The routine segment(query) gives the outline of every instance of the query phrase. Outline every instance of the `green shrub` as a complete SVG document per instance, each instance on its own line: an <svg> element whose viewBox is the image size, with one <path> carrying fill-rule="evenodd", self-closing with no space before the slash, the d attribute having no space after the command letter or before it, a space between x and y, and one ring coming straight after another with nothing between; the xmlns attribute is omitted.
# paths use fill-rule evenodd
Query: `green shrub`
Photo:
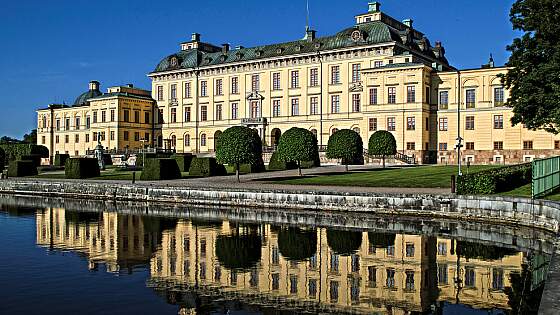
<svg viewBox="0 0 560 315"><path fill-rule="evenodd" d="M196 157L189 153L185 153L187 154L175 154L170 157L174 159L175 159L181 172L187 172L189 171L192 160Z"/></svg>
<svg viewBox="0 0 560 315"><path fill-rule="evenodd" d="M218 236L215 243L215 253L220 265L230 270L242 270L242 271L250 269L257 265L261 258L262 244L261 236L252 234L246 235L241 235L235 234L230 236L222 235Z"/></svg>
<svg viewBox="0 0 560 315"><path fill-rule="evenodd" d="M337 254L343 256L349 256L358 251L362 243L362 233L360 232L347 231L333 230L327 230L327 243L332 250Z"/></svg>
<svg viewBox="0 0 560 315"><path fill-rule="evenodd" d="M457 180L457 194L464 195L473 194L486 195L509 191L528 184L532 182L532 165L529 163L512 166L509 166L487 170L471 174L459 176Z"/></svg>
<svg viewBox="0 0 560 315"><path fill-rule="evenodd" d="M29 155L25 155L21 157L21 160L27 161L31 161L34 163L35 167L37 167L41 166L41 155L36 154L33 154Z"/></svg>
<svg viewBox="0 0 560 315"><path fill-rule="evenodd" d="M170 153L146 153L145 156L146 160L150 159L163 158L171 158L172 154ZM139 153L139 154L136 155L136 166L139 167L143 166L143 164L144 154Z"/></svg>
<svg viewBox="0 0 560 315"><path fill-rule="evenodd" d="M359 134L353 130L343 129L332 134L329 139L326 153L326 157L330 159L340 159L342 163L346 166L346 170L348 171L348 164L364 164L363 155L364 154L363 147L363 142Z"/></svg>
<svg viewBox="0 0 560 315"><path fill-rule="evenodd" d="M262 142L258 133L251 128L239 126L235 126L227 129L222 133L217 143L216 154L217 160L222 163L234 166L238 180L239 182L239 176L240 166L243 164L255 165L248 171L254 170L258 171L264 169L264 163L262 160Z"/></svg>
<svg viewBox="0 0 560 315"><path fill-rule="evenodd" d="M167 180L180 179L182 176L178 165L175 159L167 158L158 158L154 159L146 159L145 166L142 172L141 179L145 181L152 180Z"/></svg>
<svg viewBox="0 0 560 315"><path fill-rule="evenodd" d="M278 248L283 257L292 261L302 261L310 258L317 253L317 234L316 230L303 230L299 228L289 227L291 228L284 228L279 231L278 238Z"/></svg>
<svg viewBox="0 0 560 315"><path fill-rule="evenodd" d="M41 158L49 158L49 152L47 148L43 146L31 144L5 144L0 146L4 150L6 162L21 160L22 156L31 155L36 154L41 156Z"/></svg>
<svg viewBox="0 0 560 315"><path fill-rule="evenodd" d="M98 160L94 158L68 158L65 163L65 178L70 179L84 179L96 177L100 177L100 170Z"/></svg>
<svg viewBox="0 0 560 315"><path fill-rule="evenodd" d="M313 161L313 165L316 166L320 165L319 155L318 150L317 139L311 131L304 129L295 127L288 130L281 136L278 147L278 159L282 161L290 162L290 161L298 163L299 173L301 176L301 170L302 164L306 161Z"/></svg>
<svg viewBox="0 0 560 315"><path fill-rule="evenodd" d="M270 170L288 170L297 169L297 163L295 162L290 162L280 161L278 157L278 152L274 152L271 157L268 168Z"/></svg>
<svg viewBox="0 0 560 315"><path fill-rule="evenodd" d="M8 172L8 176L11 177L21 177L34 176L38 175L37 169L33 161L29 160L22 160L18 161L12 161L9 163Z"/></svg>
<svg viewBox="0 0 560 315"><path fill-rule="evenodd" d="M189 175L194 176L205 177L220 176L227 175L227 172L225 168L222 164L218 164L216 158L201 158L197 157L192 160L191 165L189 171Z"/></svg>
<svg viewBox="0 0 560 315"><path fill-rule="evenodd" d="M0 172L4 170L5 165L6 161L5 156L6 158L5 153L5 152L1 147L0 149Z"/></svg>
<svg viewBox="0 0 560 315"><path fill-rule="evenodd" d="M61 167L65 166L66 160L70 158L69 154L56 154L54 160L54 166Z"/></svg>
<svg viewBox="0 0 560 315"><path fill-rule="evenodd" d="M385 160L386 156L396 155L397 151L397 146L395 137L390 132L381 130L376 132L370 137L368 145L368 151L369 155L376 156L382 156L383 160L383 168L385 168Z"/></svg>

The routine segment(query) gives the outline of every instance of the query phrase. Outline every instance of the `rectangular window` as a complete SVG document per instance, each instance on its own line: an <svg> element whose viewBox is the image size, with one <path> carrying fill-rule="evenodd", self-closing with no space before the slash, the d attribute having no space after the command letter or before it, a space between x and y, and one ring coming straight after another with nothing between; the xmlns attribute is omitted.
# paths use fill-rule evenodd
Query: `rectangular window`
<svg viewBox="0 0 560 315"><path fill-rule="evenodd" d="M361 108L361 95L359 94L353 94L352 97L352 111L355 112L360 112Z"/></svg>
<svg viewBox="0 0 560 315"><path fill-rule="evenodd" d="M415 86L407 86L407 103L415 103L416 101L416 99Z"/></svg>
<svg viewBox="0 0 560 315"><path fill-rule="evenodd" d="M405 271L406 278L405 281L405 290L411 291L415 289L414 272L415 271L406 270L408 271Z"/></svg>
<svg viewBox="0 0 560 315"><path fill-rule="evenodd" d="M560 150L560 141L556 140L555 142L554 140L554 149L556 150Z"/></svg>
<svg viewBox="0 0 560 315"><path fill-rule="evenodd" d="M87 116L86 119L86 129L90 129L91 125L91 120L89 116Z"/></svg>
<svg viewBox="0 0 560 315"><path fill-rule="evenodd" d="M331 112L334 113L339 113L340 111L340 95L332 95L331 98Z"/></svg>
<svg viewBox="0 0 560 315"><path fill-rule="evenodd" d="M208 110L206 105L202 106L201 107L201 113L200 111L201 116L201 118L200 116L201 121L207 121L208 119Z"/></svg>
<svg viewBox="0 0 560 315"><path fill-rule="evenodd" d="M222 120L222 104L216 104L215 113L215 120L220 121Z"/></svg>
<svg viewBox="0 0 560 315"><path fill-rule="evenodd" d="M378 103L378 95L377 88L371 88L369 91L369 95L370 105L377 105Z"/></svg>
<svg viewBox="0 0 560 315"><path fill-rule="evenodd" d="M526 150L533 150L533 141L524 141L523 144L523 149Z"/></svg>
<svg viewBox="0 0 560 315"><path fill-rule="evenodd" d="M201 97L206 97L208 94L208 85L207 81L201 81L200 83L201 87L200 94Z"/></svg>
<svg viewBox="0 0 560 315"><path fill-rule="evenodd" d="M504 105L504 88L502 87L497 87L495 88L494 89L494 106L499 107Z"/></svg>
<svg viewBox="0 0 560 315"><path fill-rule="evenodd" d="M495 115L494 118L494 129L503 129L504 127L503 115Z"/></svg>
<svg viewBox="0 0 560 315"><path fill-rule="evenodd" d="M110 133L110 140L113 141L115 140L115 133L116 132L112 131Z"/></svg>
<svg viewBox="0 0 560 315"><path fill-rule="evenodd" d="M389 288L395 288L395 270L393 269L386 269L386 275L387 273L386 282L386 287Z"/></svg>
<svg viewBox="0 0 560 315"><path fill-rule="evenodd" d="M55 137L55 143L57 143L58 145L59 141L59 137L57 134Z"/></svg>
<svg viewBox="0 0 560 315"><path fill-rule="evenodd" d="M317 68L313 68L311 69L310 70L310 81L309 85L312 87L316 87L319 86L319 71Z"/></svg>
<svg viewBox="0 0 560 315"><path fill-rule="evenodd" d="M299 114L299 99L297 98L293 98L291 101L291 108L292 116L298 116Z"/></svg>
<svg viewBox="0 0 560 315"><path fill-rule="evenodd" d="M439 96L439 105L440 109L448 109L449 99L449 92L447 91L440 91Z"/></svg>
<svg viewBox="0 0 560 315"><path fill-rule="evenodd" d="M414 131L415 129L415 117L407 117L407 130L410 131Z"/></svg>
<svg viewBox="0 0 560 315"><path fill-rule="evenodd" d="M298 88L300 87L299 78L299 71L297 70L293 70L295 71L291 71L291 83L290 87L293 89Z"/></svg>
<svg viewBox="0 0 560 315"><path fill-rule="evenodd" d="M217 79L215 83L215 87L216 91L215 90L215 95L219 95L219 96L223 95L223 80L221 79Z"/></svg>
<svg viewBox="0 0 560 315"><path fill-rule="evenodd" d="M175 108L171 108L171 123L176 123L177 121L177 109Z"/></svg>
<svg viewBox="0 0 560 315"><path fill-rule="evenodd" d="M89 138L90 140L89 134L86 134L85 137L85 142L88 143L89 143Z"/></svg>
<svg viewBox="0 0 560 315"><path fill-rule="evenodd" d="M135 132L134 135L134 141L138 142L140 140L140 136L139 132Z"/></svg>
<svg viewBox="0 0 560 315"><path fill-rule="evenodd" d="M128 141L129 139L129 133L128 131L124 131L123 133L123 137L124 141ZM95 142L96 135L94 132L94 140Z"/></svg>
<svg viewBox="0 0 560 315"><path fill-rule="evenodd" d="M238 103L232 103L231 106L231 119L238 119Z"/></svg>
<svg viewBox="0 0 560 315"><path fill-rule="evenodd" d="M318 106L319 101L318 97L311 97L310 102L310 114L313 115L317 115L319 112L319 104Z"/></svg>
<svg viewBox="0 0 560 315"><path fill-rule="evenodd" d="M163 86L157 86L157 100L159 101L163 101L164 99L163 90Z"/></svg>
<svg viewBox="0 0 560 315"><path fill-rule="evenodd" d="M136 123L140 123L140 113L139 111L135 111L134 114L134 122Z"/></svg>
<svg viewBox="0 0 560 315"><path fill-rule="evenodd" d="M504 288L504 270L502 269L498 269L494 268L492 272L492 289L497 290L503 290Z"/></svg>
<svg viewBox="0 0 560 315"><path fill-rule="evenodd" d="M353 64L352 67L352 83L356 83L360 81L361 77L360 73L361 67L361 65L359 64Z"/></svg>
<svg viewBox="0 0 560 315"><path fill-rule="evenodd" d="M149 142L150 140L150 134L149 133L145 133L144 139L142 139Z"/></svg>
<svg viewBox="0 0 560 315"><path fill-rule="evenodd" d="M369 118L369 131L377 131L377 118Z"/></svg>
<svg viewBox="0 0 560 315"><path fill-rule="evenodd" d="M41 144L45 144L46 140L46 138L47 137L43 136L41 138Z"/></svg>
<svg viewBox="0 0 560 315"><path fill-rule="evenodd" d="M231 80L231 94L239 94L239 78L237 77L232 77Z"/></svg>
<svg viewBox="0 0 560 315"><path fill-rule="evenodd" d="M388 117L387 120L387 131L395 131L396 129L396 121L395 117Z"/></svg>
<svg viewBox="0 0 560 315"><path fill-rule="evenodd" d="M115 110L113 109L111 110L110 111L110 121L113 122L115 121Z"/></svg>
<svg viewBox="0 0 560 315"><path fill-rule="evenodd" d="M437 264L437 272L438 284L443 285L447 285L448 283L448 265L446 264Z"/></svg>
<svg viewBox="0 0 560 315"><path fill-rule="evenodd" d="M281 101L279 99L275 99L274 101L273 99L273 117L278 117L280 116L281 108Z"/></svg>
<svg viewBox="0 0 560 315"><path fill-rule="evenodd" d="M76 117L75 122L75 128L76 130L80 130L80 118L78 117Z"/></svg>
<svg viewBox="0 0 560 315"><path fill-rule="evenodd" d="M388 90L388 103L391 104L396 104L396 87L389 87Z"/></svg>
<svg viewBox="0 0 560 315"><path fill-rule="evenodd" d="M317 294L317 280L315 279L309 279L308 284L308 294L309 298L314 299L316 298Z"/></svg>
<svg viewBox="0 0 560 315"><path fill-rule="evenodd" d="M251 87L253 92L261 90L260 89L260 76L258 74L254 74L255 75L252 75L251 83L252 81Z"/></svg>
<svg viewBox="0 0 560 315"><path fill-rule="evenodd" d="M375 61L374 64L374 68L378 68L383 66L383 62L381 61Z"/></svg>
<svg viewBox="0 0 560 315"><path fill-rule="evenodd" d="M66 131L70 130L70 120L71 119L67 118L65 120L65 129Z"/></svg>
<svg viewBox="0 0 560 315"><path fill-rule="evenodd" d="M474 130L475 128L475 117L473 116L466 116L465 121L466 126L466 130Z"/></svg>
<svg viewBox="0 0 560 315"><path fill-rule="evenodd" d="M465 267L465 286L468 287L475 287L476 285L476 276L475 271L473 267Z"/></svg>
<svg viewBox="0 0 560 315"><path fill-rule="evenodd" d="M80 138L79 134L76 134L75 137L75 143L79 143L80 142Z"/></svg>
<svg viewBox="0 0 560 315"><path fill-rule="evenodd" d="M172 100L176 100L177 98L177 85L175 84L171 84L170 89L170 99Z"/></svg>
<svg viewBox="0 0 560 315"><path fill-rule="evenodd" d="M439 131L448 131L448 118L440 118L439 121Z"/></svg>
<svg viewBox="0 0 560 315"><path fill-rule="evenodd" d="M56 131L60 131L60 128L61 124L59 119L57 119L56 122Z"/></svg>
<svg viewBox="0 0 560 315"><path fill-rule="evenodd" d="M144 115L145 116L144 119L145 117L144 122L146 124L150 124L150 114L149 112L145 112Z"/></svg>
<svg viewBox="0 0 560 315"><path fill-rule="evenodd" d="M124 110L124 122L129 122L130 118L129 117L129 110ZM96 119L95 118L95 112L94 115L94 123Z"/></svg>
<svg viewBox="0 0 560 315"><path fill-rule="evenodd" d="M251 118L259 118L260 116L260 102L258 101L252 101L251 104Z"/></svg>
<svg viewBox="0 0 560 315"><path fill-rule="evenodd" d="M493 147L494 145L494 150L503 150L503 142L501 141L496 141L498 142L494 142Z"/></svg>
<svg viewBox="0 0 560 315"><path fill-rule="evenodd" d="M93 122L94 124L98 122L97 115L97 111L94 111L93 114Z"/></svg>
<svg viewBox="0 0 560 315"><path fill-rule="evenodd" d="M448 144L446 143L439 143L439 151L447 151L448 149Z"/></svg>
<svg viewBox="0 0 560 315"><path fill-rule="evenodd" d="M466 150L475 150L475 143L473 142L466 142Z"/></svg>
<svg viewBox="0 0 560 315"><path fill-rule="evenodd" d="M65 135L65 143L69 143L69 135Z"/></svg>
<svg viewBox="0 0 560 315"><path fill-rule="evenodd" d="M340 84L340 66L332 66L331 69L331 84Z"/></svg>
<svg viewBox="0 0 560 315"><path fill-rule="evenodd" d="M281 89L281 74L279 73L273 73L273 90L277 91Z"/></svg>
<svg viewBox="0 0 560 315"><path fill-rule="evenodd" d="M475 108L476 104L476 90L474 89L467 89L466 92L466 107L469 108Z"/></svg>
<svg viewBox="0 0 560 315"><path fill-rule="evenodd" d="M185 107L184 112L184 118L185 122L190 122L191 120L191 107Z"/></svg>
<svg viewBox="0 0 560 315"><path fill-rule="evenodd" d="M191 82L185 82L184 85L184 98L190 98L192 97L191 90Z"/></svg>
<svg viewBox="0 0 560 315"><path fill-rule="evenodd" d="M416 150L415 146L415 142L407 142L407 150Z"/></svg>

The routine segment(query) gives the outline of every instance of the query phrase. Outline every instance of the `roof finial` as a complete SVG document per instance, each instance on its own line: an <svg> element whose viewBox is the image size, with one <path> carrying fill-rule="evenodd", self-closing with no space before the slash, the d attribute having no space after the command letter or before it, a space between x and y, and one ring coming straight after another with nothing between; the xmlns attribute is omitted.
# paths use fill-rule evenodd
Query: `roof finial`
<svg viewBox="0 0 560 315"><path fill-rule="evenodd" d="M310 28L310 21L309 4L309 0L306 0L306 30L307 32Z"/></svg>

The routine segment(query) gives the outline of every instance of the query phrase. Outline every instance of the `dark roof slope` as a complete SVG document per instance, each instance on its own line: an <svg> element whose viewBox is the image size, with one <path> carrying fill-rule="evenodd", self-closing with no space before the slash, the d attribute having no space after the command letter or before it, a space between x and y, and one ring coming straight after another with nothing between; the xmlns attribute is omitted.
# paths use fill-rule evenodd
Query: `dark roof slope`
<svg viewBox="0 0 560 315"><path fill-rule="evenodd" d="M86 105L87 100L94 98L103 94L101 91L97 90L87 90L89 91L83 93L77 97L73 105L74 106L82 106Z"/></svg>

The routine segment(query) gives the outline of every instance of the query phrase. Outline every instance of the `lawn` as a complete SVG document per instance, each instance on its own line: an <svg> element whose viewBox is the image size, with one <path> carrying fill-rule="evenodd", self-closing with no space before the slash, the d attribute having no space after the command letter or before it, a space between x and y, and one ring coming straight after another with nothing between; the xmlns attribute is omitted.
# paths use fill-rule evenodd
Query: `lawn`
<svg viewBox="0 0 560 315"><path fill-rule="evenodd" d="M421 166L419 167L396 168L386 169L378 169L367 171L329 174L299 178L289 178L271 179L281 184L300 185L344 186L377 187L429 188L451 188L451 176L457 174L457 166ZM495 168L497 166L471 166L468 171L475 172L491 168ZM468 170L465 167L464 172Z"/></svg>
<svg viewBox="0 0 560 315"><path fill-rule="evenodd" d="M527 185L523 186L508 192L500 193L499 195L503 196L518 197L522 197L531 198L532 194L532 190L531 183ZM543 199L555 201L560 201L560 191L558 191L539 199Z"/></svg>
<svg viewBox="0 0 560 315"><path fill-rule="evenodd" d="M101 172L101 177L89 178L95 180L113 180L132 181L134 171L129 170L125 170L114 168ZM59 172L43 172L33 178L64 179L66 178L64 172L57 171ZM140 176L141 178L142 171L135 171L136 175L136 181L140 181ZM182 178L189 178L189 173L182 173Z"/></svg>

